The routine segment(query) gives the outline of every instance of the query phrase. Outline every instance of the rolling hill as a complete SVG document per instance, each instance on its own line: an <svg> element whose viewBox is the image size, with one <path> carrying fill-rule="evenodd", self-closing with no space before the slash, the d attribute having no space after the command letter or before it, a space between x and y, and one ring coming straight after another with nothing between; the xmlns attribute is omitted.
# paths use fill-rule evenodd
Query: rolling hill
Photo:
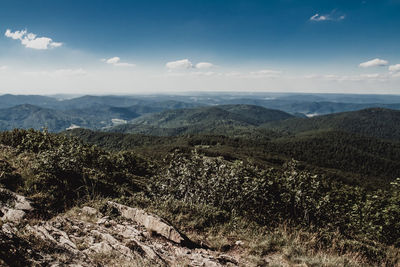
<svg viewBox="0 0 400 267"><path fill-rule="evenodd" d="M286 131L295 134L312 131L321 131L332 130L341 131L384 139L400 140L400 111L381 108L370 108L364 110L340 113L314 117L312 118L297 118L284 121L269 123L263 125L262 127L270 129L274 129L282 131Z"/></svg>
<svg viewBox="0 0 400 267"><path fill-rule="evenodd" d="M39 107L27 104L23 104L9 108L3 109L0 110L0 130L8 130L16 128L25 128L42 129L46 127L51 131L57 131L64 130L72 124L80 125L84 124L84 120L79 117L74 117L69 115L64 112Z"/></svg>
<svg viewBox="0 0 400 267"><path fill-rule="evenodd" d="M25 104L29 104L44 107L52 107L57 105L59 101L57 101L57 99L50 97L38 95L18 95L6 94L4 95L0 95L0 109L3 108L8 108L19 105Z"/></svg>
<svg viewBox="0 0 400 267"><path fill-rule="evenodd" d="M49 131L54 132L62 131L71 126L88 128L93 129L100 129L103 127L112 125L113 121L121 121L128 120L140 116L131 108L118 108L105 106L101 107L95 107L84 109L77 109L64 111L39 107L37 106L26 104L4 109L0 109L0 130L10 130L16 128L22 128L26 129L30 128L37 129L42 129L46 127Z"/></svg>
<svg viewBox="0 0 400 267"><path fill-rule="evenodd" d="M188 109L169 110L159 113L146 115L133 120L127 125L113 127L108 131L117 132L132 132L145 134L164 135L175 135L191 133L212 133L225 134L245 130L254 129L259 125L263 123L279 120L283 120L295 117L285 112L276 110L272 110L257 106L249 105L219 105L221 106L203 107Z"/></svg>
<svg viewBox="0 0 400 267"><path fill-rule="evenodd" d="M124 124L129 121L145 114L160 112L169 109L185 107L191 107L194 105L176 101L169 101L147 104L140 104L124 107L107 105L101 102L107 103L108 97L93 102L84 102L89 99L93 100L91 96L76 100L78 103L70 104L65 104L64 101L54 102L48 101L46 105L40 101L48 98L44 97L35 101L34 97L32 102L36 102L48 107L38 106L30 104L23 104L0 109L0 130L8 130L16 128L24 128L43 129L45 126L49 131L56 132L62 131L70 127L82 127L92 129L101 129L105 127L111 127L120 124ZM21 102L28 102L29 99L21 96L7 96L4 98L0 97L0 101L8 98L15 99L10 103ZM54 107L57 103L58 107Z"/></svg>

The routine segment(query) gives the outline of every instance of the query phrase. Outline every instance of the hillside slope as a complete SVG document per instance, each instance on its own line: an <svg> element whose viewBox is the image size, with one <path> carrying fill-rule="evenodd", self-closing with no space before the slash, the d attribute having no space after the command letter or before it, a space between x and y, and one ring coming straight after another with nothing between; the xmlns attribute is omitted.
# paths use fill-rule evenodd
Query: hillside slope
<svg viewBox="0 0 400 267"><path fill-rule="evenodd" d="M371 108L358 111L346 112L321 116L310 118L297 118L274 123L268 123L262 126L263 128L276 129L290 132L296 134L311 131L320 131L333 130L342 131L359 134L372 137L385 139L400 140L400 111L381 108Z"/></svg>
<svg viewBox="0 0 400 267"><path fill-rule="evenodd" d="M4 109L0 109L0 130L10 130L16 128L22 128L27 129L31 128L36 129L41 129L46 128L50 131L54 132L63 131L72 125L93 129L99 129L106 126L112 125L112 119L127 120L140 116L140 114L135 113L135 109L127 108L118 108L106 106L100 107L95 107L83 109L63 111L39 107L34 105L24 104Z"/></svg>
<svg viewBox="0 0 400 267"><path fill-rule="evenodd" d="M28 260L39 260L43 252L63 263L68 263L68 253L83 256L74 259L85 259L85 254L89 257L87 266L93 266L92 261L118 260L122 255L149 255L153 252L144 246L154 246L156 254L168 247L171 256L186 249L176 246L177 240L173 238L174 244L166 242L155 233L163 235L149 226L148 234L137 239L128 234L135 242L131 242L124 236L125 230L134 231L141 229L122 218L128 214L139 217L137 223L145 221L144 214L154 213L161 217L162 221L188 236L194 246L207 246L215 251L199 253L221 259L224 263L237 261L244 266L266 265L278 259L277 263L291 265L303 263L307 265L335 266L349 264L356 266L377 265L387 265L394 266L399 263L399 193L400 180L395 180L386 187L368 189L328 178L323 174L306 168L296 160L286 160L272 167L254 164L255 158L250 155L247 160L225 157L220 154L206 155L197 148L165 150L162 160L141 156L134 151L107 151L95 146L83 144L74 138L30 130L16 130L0 133L0 186L29 198L35 208L35 214L24 214L15 210L31 210L27 205L10 205L13 198L8 194L0 194L0 258L10 259L17 252L21 255L28 255ZM16 225L17 229L10 228L10 219L24 219ZM110 208L103 205L110 202L119 203ZM200 251L185 253L187 259ZM154 145L154 153L159 153L158 146ZM144 258L153 264L154 258ZM241 141L234 139L228 142L236 143ZM67 251L60 248L57 244L62 244ZM27 249L18 250L22 246Z"/></svg>

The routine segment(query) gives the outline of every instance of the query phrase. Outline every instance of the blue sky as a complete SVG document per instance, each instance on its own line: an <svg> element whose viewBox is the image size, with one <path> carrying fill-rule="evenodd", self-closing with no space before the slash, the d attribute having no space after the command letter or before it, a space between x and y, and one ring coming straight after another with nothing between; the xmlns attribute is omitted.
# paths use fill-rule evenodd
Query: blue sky
<svg viewBox="0 0 400 267"><path fill-rule="evenodd" d="M54 92L119 93L163 92L201 90L349 92L362 93L400 93L400 40L400 0L294 1L229 0L141 1L130 0L2 0L0 11L0 93L50 93Z"/></svg>

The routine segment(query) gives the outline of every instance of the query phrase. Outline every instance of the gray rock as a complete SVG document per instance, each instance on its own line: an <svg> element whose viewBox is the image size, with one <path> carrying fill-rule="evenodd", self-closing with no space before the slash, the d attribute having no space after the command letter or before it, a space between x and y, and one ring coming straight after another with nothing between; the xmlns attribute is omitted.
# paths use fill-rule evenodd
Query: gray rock
<svg viewBox="0 0 400 267"><path fill-rule="evenodd" d="M12 209L8 209L4 214L2 218L2 220L14 223L18 223L23 220L23 219L25 216L25 212L21 210Z"/></svg>
<svg viewBox="0 0 400 267"><path fill-rule="evenodd" d="M96 253L109 253L113 251L112 245L111 247L107 242L103 241L99 243L97 243L95 244L88 249L88 250L92 251Z"/></svg>
<svg viewBox="0 0 400 267"><path fill-rule="evenodd" d="M7 194L11 197L10 198L7 202L1 204L0 207L0 214L2 214L1 220L6 221L17 224L21 222L25 217L26 213L33 210L33 209L29 201L24 197L8 190L0 188L0 193Z"/></svg>
<svg viewBox="0 0 400 267"><path fill-rule="evenodd" d="M148 213L141 209L133 208L120 204L114 202L108 201L107 203L112 206L118 209L118 210L124 218L130 219L146 227L149 231L153 231L158 234L176 243L180 244L184 239L182 235L173 227L168 224L162 219L156 215Z"/></svg>
<svg viewBox="0 0 400 267"><path fill-rule="evenodd" d="M69 212L57 216L48 221L38 221L34 224L28 224L23 228L17 228L17 224L11 222L2 224L0 231L3 235L15 235L18 231L28 236L32 235L43 241L44 247L48 246L54 249L39 250L40 257L31 258L31 266L98 266L99 258L106 257L107 263L104 265L115 266L128 266L132 263L144 264L148 266L180 266L183 262L189 266L202 266L219 267L226 264L237 265L235 259L227 255L220 255L216 252L205 249L191 249L181 245L184 238L178 231L158 216L148 213L143 210L129 207L112 202L107 203L118 209L122 216L117 220L112 220L108 217L104 217L96 221L91 217L101 215L98 211L90 207L83 207L81 213ZM30 203L24 198L20 198L15 195L14 203L10 202L0 208L4 211L3 217L8 220L16 222L22 220L27 212L32 210ZM153 231L167 239L157 238L147 233ZM35 250L34 246L30 249Z"/></svg>

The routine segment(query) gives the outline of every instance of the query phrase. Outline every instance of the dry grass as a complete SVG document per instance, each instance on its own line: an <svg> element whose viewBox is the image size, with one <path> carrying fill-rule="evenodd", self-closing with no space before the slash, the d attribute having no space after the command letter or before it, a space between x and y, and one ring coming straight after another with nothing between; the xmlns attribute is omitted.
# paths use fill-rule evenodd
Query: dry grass
<svg viewBox="0 0 400 267"><path fill-rule="evenodd" d="M190 209L182 203L174 202L168 204L141 200L126 204L142 207L168 220L178 229L184 233L193 241L199 244L204 244L213 249L242 259L246 266L259 266L275 264L278 266L302 264L310 266L367 266L372 265L395 266L400 263L400 249L384 246L378 243L374 244L367 244L362 241L348 239L344 236L334 232L327 232L322 228L318 234L301 228L295 228L284 224L273 228L264 227L238 216L232 216L218 221L210 220L211 224L204 224L204 218L211 218L214 210L206 206L190 206ZM378 258L371 257L367 259L366 253L376 253L380 253ZM236 241L243 241L242 245L235 245Z"/></svg>
<svg viewBox="0 0 400 267"><path fill-rule="evenodd" d="M204 238L210 247L217 250L241 258L240 262L245 266L293 266L295 265L302 266L368 266L368 262L363 257L356 253L352 254L349 253L343 254L338 253L333 244L333 248L320 248L317 234L291 228L286 225L282 225L273 229L269 229L249 223L243 222L241 223L236 223L232 229L233 225L229 223L221 227L215 228L210 231L206 234L202 233L191 233L191 236L196 236L196 239ZM240 245L235 243L240 240Z"/></svg>
<svg viewBox="0 0 400 267"><path fill-rule="evenodd" d="M110 266L131 267L156 266L164 266L159 264L155 262L143 258L138 255L133 259L129 259L123 258L119 255L115 253L94 253L96 254L91 254L91 259L92 263L96 266Z"/></svg>

